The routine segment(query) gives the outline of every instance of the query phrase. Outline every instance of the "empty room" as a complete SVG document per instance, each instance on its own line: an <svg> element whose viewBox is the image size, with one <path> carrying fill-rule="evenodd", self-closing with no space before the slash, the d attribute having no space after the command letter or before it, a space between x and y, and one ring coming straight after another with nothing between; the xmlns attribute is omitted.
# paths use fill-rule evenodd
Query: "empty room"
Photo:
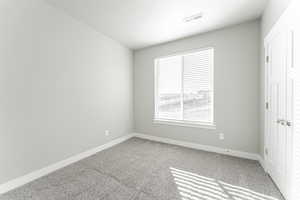
<svg viewBox="0 0 300 200"><path fill-rule="evenodd" d="M300 200L300 4L299 0L107 0L0 0L0 200Z"/></svg>

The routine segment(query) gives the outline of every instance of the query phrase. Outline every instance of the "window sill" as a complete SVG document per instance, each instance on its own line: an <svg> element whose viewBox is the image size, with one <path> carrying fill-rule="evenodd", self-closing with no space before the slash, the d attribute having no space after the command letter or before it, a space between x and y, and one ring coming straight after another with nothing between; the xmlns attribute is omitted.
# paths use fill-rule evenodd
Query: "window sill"
<svg viewBox="0 0 300 200"><path fill-rule="evenodd" d="M154 119L153 122L155 124L160 124L176 126L191 127L195 128L212 129L216 129L216 125L212 123L198 122L184 121L180 120L176 120L158 119Z"/></svg>

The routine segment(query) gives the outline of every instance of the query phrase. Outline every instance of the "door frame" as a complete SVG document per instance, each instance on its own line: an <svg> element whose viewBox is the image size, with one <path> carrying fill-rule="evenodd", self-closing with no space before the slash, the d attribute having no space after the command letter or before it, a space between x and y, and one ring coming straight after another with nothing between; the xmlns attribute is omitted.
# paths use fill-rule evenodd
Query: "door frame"
<svg viewBox="0 0 300 200"><path fill-rule="evenodd" d="M268 90L269 82L269 64L267 60L268 58L269 60L269 46L265 44L264 47L264 90L264 100L263 104L264 116L264 125L263 130L264 128L264 133L263 138L264 136L263 152L264 166L264 170L268 173L269 173L269 169L268 156L267 152L268 150L268 143L269 127L268 122L269 118L268 113L269 112L268 107L270 106L269 99L269 88Z"/></svg>

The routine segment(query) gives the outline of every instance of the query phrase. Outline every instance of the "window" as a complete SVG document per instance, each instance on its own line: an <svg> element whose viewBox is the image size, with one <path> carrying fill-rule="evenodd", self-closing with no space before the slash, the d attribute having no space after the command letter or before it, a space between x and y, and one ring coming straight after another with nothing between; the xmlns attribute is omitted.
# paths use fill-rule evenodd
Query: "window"
<svg viewBox="0 0 300 200"><path fill-rule="evenodd" d="M213 61L214 51L211 47L207 49L199 50L194 52L160 58L155 60L155 113L154 122L175 124L182 125L194 125L198 126L214 127L213 108Z"/></svg>

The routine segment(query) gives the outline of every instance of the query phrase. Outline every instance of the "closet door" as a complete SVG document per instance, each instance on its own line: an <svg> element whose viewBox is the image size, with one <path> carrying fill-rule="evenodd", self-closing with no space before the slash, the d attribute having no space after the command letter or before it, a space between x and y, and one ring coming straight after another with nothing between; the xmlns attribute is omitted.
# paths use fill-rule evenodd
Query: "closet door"
<svg viewBox="0 0 300 200"><path fill-rule="evenodd" d="M285 29L281 29L274 33L272 38L267 42L268 56L268 102L269 106L267 113L268 116L267 121L268 125L267 144L267 152L268 170L270 175L281 191L284 195L286 193L287 173L287 111L287 46L288 42L287 37L287 33Z"/></svg>
<svg viewBox="0 0 300 200"><path fill-rule="evenodd" d="M288 128L288 144L289 148L288 159L288 174L289 182L288 186L291 190L288 190L289 196L288 200L299 200L300 198L300 137L300 55L300 28L299 21L300 15L299 11L300 7L300 1L294 1L289 10L290 16L288 22L288 47L287 70L287 100L288 98L287 107L287 120L290 121L290 125Z"/></svg>
<svg viewBox="0 0 300 200"><path fill-rule="evenodd" d="M266 62L266 92L265 101L270 105L266 107L265 117L265 160L268 172L287 200L300 200L300 108L300 26L299 22L300 16L300 1L292 1L290 5L277 22L265 39L265 46L267 59Z"/></svg>

